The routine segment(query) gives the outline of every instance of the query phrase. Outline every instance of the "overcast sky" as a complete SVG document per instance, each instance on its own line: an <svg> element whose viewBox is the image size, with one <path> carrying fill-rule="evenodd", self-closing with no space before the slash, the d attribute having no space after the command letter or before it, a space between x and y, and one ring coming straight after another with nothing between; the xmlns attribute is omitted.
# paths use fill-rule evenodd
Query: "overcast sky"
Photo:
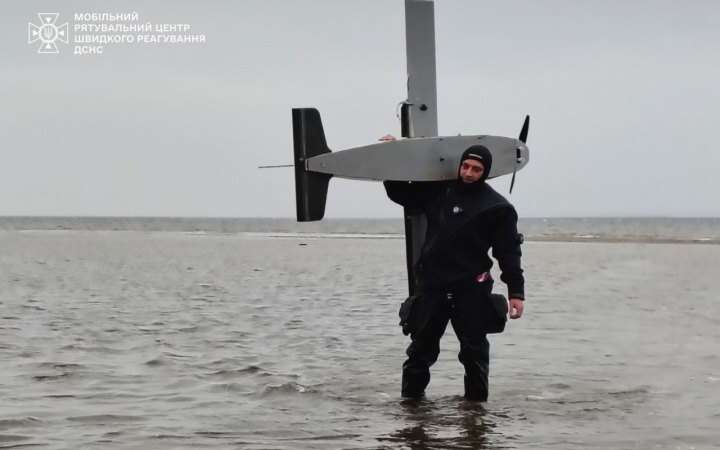
<svg viewBox="0 0 720 450"><path fill-rule="evenodd" d="M403 0L73 1L3 1L0 17L0 215L295 216L293 169L257 170L258 165L292 162L291 108L312 106L320 109L329 146L335 150L368 144L386 133L400 134L394 108L406 95ZM439 125L440 135L483 134L517 136L525 113L533 116L528 139L532 160L519 176L512 199L521 216L720 216L720 150L716 145L720 115L720 3L715 1L517 1L437 0L436 23ZM138 11L140 22L191 24L192 32L206 34L206 44L168 45L109 44L101 55L73 56L72 45L59 43L59 55L37 54L37 44L28 44L28 22L38 23L37 12L59 12L58 25L69 21L72 38L75 12L129 12ZM401 209L386 199L380 183L333 179L325 217L399 217ZM491 183L507 196L509 176Z"/></svg>

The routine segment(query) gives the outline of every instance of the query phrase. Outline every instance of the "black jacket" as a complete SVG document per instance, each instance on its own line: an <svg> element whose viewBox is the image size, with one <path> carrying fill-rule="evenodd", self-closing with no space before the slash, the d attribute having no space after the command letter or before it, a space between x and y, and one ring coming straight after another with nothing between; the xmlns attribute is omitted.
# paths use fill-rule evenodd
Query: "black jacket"
<svg viewBox="0 0 720 450"><path fill-rule="evenodd" d="M507 284L509 298L524 298L524 280L521 265L521 248L522 238L517 231L517 214L513 206L490 186L484 183L471 189L464 188L461 181L452 180L440 182L416 182L388 181L384 182L388 197L393 201L409 209L411 213L425 213L428 225L422 252L415 267L415 273L422 285L430 288L445 287L472 279L479 274L490 270L493 264L487 252L492 248L492 256L498 261L501 272L501 280Z"/></svg>

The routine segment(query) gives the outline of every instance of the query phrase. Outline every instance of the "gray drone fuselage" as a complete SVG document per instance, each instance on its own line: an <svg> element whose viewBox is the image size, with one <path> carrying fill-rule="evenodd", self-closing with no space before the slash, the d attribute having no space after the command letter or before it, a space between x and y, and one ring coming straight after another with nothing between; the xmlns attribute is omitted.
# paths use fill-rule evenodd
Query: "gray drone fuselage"
<svg viewBox="0 0 720 450"><path fill-rule="evenodd" d="M526 165L529 159L528 147L521 140L506 137L483 135L447 136L405 139L375 144L314 156L305 160L305 170L343 178L382 181L386 180L403 181L436 181L456 178L462 153L470 146L479 144L484 146L490 150L493 160L489 178L510 174Z"/></svg>

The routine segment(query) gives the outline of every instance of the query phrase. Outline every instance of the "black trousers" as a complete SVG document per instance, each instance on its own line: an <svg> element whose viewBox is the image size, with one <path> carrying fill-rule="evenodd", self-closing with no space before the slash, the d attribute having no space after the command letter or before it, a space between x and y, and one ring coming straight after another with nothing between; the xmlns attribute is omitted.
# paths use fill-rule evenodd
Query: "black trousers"
<svg viewBox="0 0 720 450"><path fill-rule="evenodd" d="M402 397L417 398L422 396L430 380L430 368L437 360L440 350L439 343L450 321L460 344L459 360L465 368L464 396L469 400L486 401L488 396L489 352L489 343L485 334L484 320L489 314L493 314L489 296L492 289L492 281L480 284L475 283L458 288L450 289L423 290L422 295L414 305L412 314L415 329L410 334L412 341L406 351L408 358L403 364L402 383Z"/></svg>

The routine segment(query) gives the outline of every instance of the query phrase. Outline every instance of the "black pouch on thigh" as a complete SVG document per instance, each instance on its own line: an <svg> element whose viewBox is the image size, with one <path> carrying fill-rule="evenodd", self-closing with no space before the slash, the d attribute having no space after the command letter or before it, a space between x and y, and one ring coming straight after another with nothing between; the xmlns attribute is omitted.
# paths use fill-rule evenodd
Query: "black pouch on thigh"
<svg viewBox="0 0 720 450"><path fill-rule="evenodd" d="M508 303L504 295L498 294L490 294L489 299L492 307L491 314L488 315L485 325L485 329L487 334L500 333L504 331L507 320L508 308Z"/></svg>
<svg viewBox="0 0 720 450"><path fill-rule="evenodd" d="M400 305L399 314L400 321L399 324L402 328L403 335L408 335L414 331L414 327L413 312L416 308L415 305L419 297L418 295L414 295L409 297Z"/></svg>
<svg viewBox="0 0 720 450"><path fill-rule="evenodd" d="M408 335L421 332L428 324L433 316L437 314L438 300L436 296L426 293L414 295L407 298L401 305L399 313L400 319L400 325L404 334Z"/></svg>
<svg viewBox="0 0 720 450"><path fill-rule="evenodd" d="M477 298L474 300L477 302L476 319L480 323L483 330L486 334L500 333L504 331L507 320L508 308L508 304L506 299L502 294L492 294L493 281L491 280L478 284L476 292Z"/></svg>

